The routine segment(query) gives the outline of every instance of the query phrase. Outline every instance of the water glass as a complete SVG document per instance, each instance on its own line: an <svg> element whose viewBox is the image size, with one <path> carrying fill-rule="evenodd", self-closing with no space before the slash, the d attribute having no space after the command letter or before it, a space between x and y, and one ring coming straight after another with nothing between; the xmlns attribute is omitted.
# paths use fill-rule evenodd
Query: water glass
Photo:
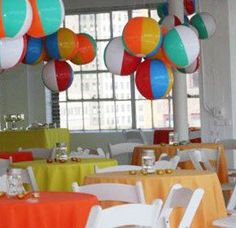
<svg viewBox="0 0 236 228"><path fill-rule="evenodd" d="M142 170L148 173L154 173L155 171L155 155L154 150L144 150L142 154Z"/></svg>
<svg viewBox="0 0 236 228"><path fill-rule="evenodd" d="M178 133L176 132L169 132L169 144L172 145L179 142L179 140Z"/></svg>

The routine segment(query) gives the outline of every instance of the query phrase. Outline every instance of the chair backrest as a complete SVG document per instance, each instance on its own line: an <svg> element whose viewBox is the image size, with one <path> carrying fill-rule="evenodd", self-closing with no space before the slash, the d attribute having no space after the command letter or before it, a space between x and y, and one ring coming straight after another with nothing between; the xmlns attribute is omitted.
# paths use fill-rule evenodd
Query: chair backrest
<svg viewBox="0 0 236 228"><path fill-rule="evenodd" d="M164 160L159 160L155 162L155 169L176 169L179 161L180 159L180 157L178 156L174 156L174 157L169 160L170 161Z"/></svg>
<svg viewBox="0 0 236 228"><path fill-rule="evenodd" d="M39 191L38 187L34 174L33 170L31 166L27 167L26 169L22 169L22 180L24 184L28 184L31 185L32 190L35 191Z"/></svg>
<svg viewBox="0 0 236 228"><path fill-rule="evenodd" d="M55 148L50 149L46 148L21 148L17 151L23 151L21 150L28 151L32 151L33 158L36 159L54 159L55 157Z"/></svg>
<svg viewBox="0 0 236 228"><path fill-rule="evenodd" d="M161 153L158 159L159 160L168 160L166 161L170 160L170 158L167 153Z"/></svg>
<svg viewBox="0 0 236 228"><path fill-rule="evenodd" d="M9 159L0 159L0 169L5 169L6 171L8 167L9 168L12 163L12 157L9 157Z"/></svg>
<svg viewBox="0 0 236 228"><path fill-rule="evenodd" d="M217 143L222 144L223 144L225 149L228 150L236 150L236 139L225 139L223 140L217 140Z"/></svg>
<svg viewBox="0 0 236 228"><path fill-rule="evenodd" d="M198 208L204 193L204 190L200 188L193 190L186 188L182 187L180 184L176 184L172 186L172 187L162 208L158 221L158 228L170 228L171 226L170 221L170 217L172 212L174 208L185 208L182 218L178 226L178 228L185 228L190 227L191 224L194 216Z"/></svg>
<svg viewBox="0 0 236 228"><path fill-rule="evenodd" d="M236 185L235 185L232 193L228 202L227 206L227 210L230 214L231 211L234 211L235 214L236 204Z"/></svg>
<svg viewBox="0 0 236 228"><path fill-rule="evenodd" d="M142 168L141 166L131 165L124 165L112 166L103 168L99 168L99 167L95 165L94 167L95 173L100 173L115 172L127 171L134 170L141 170Z"/></svg>
<svg viewBox="0 0 236 228"><path fill-rule="evenodd" d="M126 129L122 130L122 134L123 134L126 141L127 142L131 142L144 144L148 144L148 142L145 135L141 129L129 130L124 130Z"/></svg>
<svg viewBox="0 0 236 228"><path fill-rule="evenodd" d="M198 148L189 152L189 155L192 161L195 168L201 170L203 170L202 164L206 170L218 172L219 158L219 150L217 149L202 148ZM215 165L214 165L209 161L214 161Z"/></svg>
<svg viewBox="0 0 236 228"><path fill-rule="evenodd" d="M129 203L145 203L145 199L143 187L142 182L138 182L134 185L125 184L113 183L102 183L86 185L80 186L75 182L72 183L72 188L74 192L81 192L96 195L99 201L107 201L111 200Z"/></svg>
<svg viewBox="0 0 236 228"><path fill-rule="evenodd" d="M162 201L159 199L154 201L154 203L150 205L144 204L127 204L123 205L115 206L105 209L103 209L99 206L94 206L91 210L87 221L86 228L98 228L117 227L131 225L142 226L154 228L156 225L162 204Z"/></svg>

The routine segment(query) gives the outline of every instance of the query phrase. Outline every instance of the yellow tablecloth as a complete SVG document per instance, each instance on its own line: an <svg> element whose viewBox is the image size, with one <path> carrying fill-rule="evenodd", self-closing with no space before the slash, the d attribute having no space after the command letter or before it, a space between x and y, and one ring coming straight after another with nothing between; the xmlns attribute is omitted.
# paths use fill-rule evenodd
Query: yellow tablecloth
<svg viewBox="0 0 236 228"><path fill-rule="evenodd" d="M48 163L44 160L36 160L29 162L19 162L12 165L14 167L21 168L25 168L31 166L33 169L40 192L41 191L72 191L71 184L75 181L79 183L79 184L83 184L84 178L86 176L94 173L94 165L97 165L102 168L105 167L117 165L117 161L112 159L96 159L83 159L79 162L75 162L69 161L65 163L53 162L55 163Z"/></svg>
<svg viewBox="0 0 236 228"><path fill-rule="evenodd" d="M70 149L70 134L68 129L58 128L51 128L49 129L39 129L23 131L10 131L0 132L0 151L17 151L19 147L26 148L47 148L51 149L55 144L57 142L65 142L68 148L68 152Z"/></svg>
<svg viewBox="0 0 236 228"><path fill-rule="evenodd" d="M170 189L173 184L179 183L186 187L193 189L200 187L204 189L205 192L202 201L194 218L191 228L207 228L212 227L212 221L217 218L222 217L226 215L226 211L223 197L220 184L216 174L207 171L187 170L177 170L172 174L159 175L155 174L143 175L139 173L136 175L131 175L127 172L121 172L105 173L90 175L85 178L85 184L100 183L117 183L134 184L138 181L142 181L144 188L145 195L147 203L151 203L154 199L159 198L164 201ZM171 227L176 228L181 217L181 211L177 209L173 214L171 220Z"/></svg>
<svg viewBox="0 0 236 228"><path fill-rule="evenodd" d="M132 164L135 165L141 165L141 159L143 150L148 149L152 149L155 151L156 159L158 159L161 153L166 153L170 156L172 157L172 156L176 155L177 148L178 149L183 150L187 149L200 148L210 148L214 149L218 148L220 153L219 160L218 168L218 172L217 174L219 179L221 183L228 183L228 169L224 154L224 148L223 144L219 144L201 143L190 143L192 144L181 145L175 146L166 144L162 146L160 145L147 145L139 146L135 147L133 152L132 159ZM185 162L184 164L181 164L181 168L188 169L193 169L193 165L190 163Z"/></svg>

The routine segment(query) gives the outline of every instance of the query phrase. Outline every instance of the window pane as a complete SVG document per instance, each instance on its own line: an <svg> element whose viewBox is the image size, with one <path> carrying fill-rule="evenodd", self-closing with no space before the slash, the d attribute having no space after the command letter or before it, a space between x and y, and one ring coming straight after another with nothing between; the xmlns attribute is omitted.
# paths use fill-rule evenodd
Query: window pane
<svg viewBox="0 0 236 228"><path fill-rule="evenodd" d="M115 129L115 112L114 101L107 101L105 102L100 102L100 117L101 129Z"/></svg>
<svg viewBox="0 0 236 228"><path fill-rule="evenodd" d="M98 69L101 70L107 70L107 69L104 62L104 56L103 58L105 47L107 46L108 42L108 41L106 42L97 42L97 53Z"/></svg>
<svg viewBox="0 0 236 228"><path fill-rule="evenodd" d="M81 74L76 74L75 73L73 82L72 84L68 90L67 89L68 93L68 98L71 99L80 99L82 98L81 87Z"/></svg>
<svg viewBox="0 0 236 228"><path fill-rule="evenodd" d="M151 10L150 13L151 17L157 21L157 23L160 19L157 13L157 10Z"/></svg>
<svg viewBox="0 0 236 228"><path fill-rule="evenodd" d="M113 37L117 37L122 35L122 32L124 27L128 21L128 12L126 11L114 11L116 12L112 12L112 19L113 33Z"/></svg>
<svg viewBox="0 0 236 228"><path fill-rule="evenodd" d="M105 99L108 98L113 98L113 94L112 81L112 74L110 73L100 73L98 74L99 88L99 98Z"/></svg>
<svg viewBox="0 0 236 228"><path fill-rule="evenodd" d="M93 61L87 64L85 64L81 65L82 70L85 71L90 71L98 69L97 68L97 56L96 56Z"/></svg>
<svg viewBox="0 0 236 228"><path fill-rule="evenodd" d="M81 67L81 65L77 65L72 63L73 62L69 62L70 66L72 67L73 71L80 71Z"/></svg>
<svg viewBox="0 0 236 228"><path fill-rule="evenodd" d="M59 101L66 101L66 91L62 92L60 92L59 95Z"/></svg>
<svg viewBox="0 0 236 228"><path fill-rule="evenodd" d="M152 128L152 116L151 105L151 101L149 100L142 100L140 101L136 101L136 122L137 128Z"/></svg>
<svg viewBox="0 0 236 228"><path fill-rule="evenodd" d="M198 98L188 98L188 118L189 126L192 127L200 127L200 99Z"/></svg>
<svg viewBox="0 0 236 228"><path fill-rule="evenodd" d="M115 95L116 99L129 99L131 98L130 83L130 76L122 76L116 75L114 76L115 80Z"/></svg>
<svg viewBox="0 0 236 228"><path fill-rule="evenodd" d="M197 96L195 95L199 96L199 79L198 72L192 74L188 74L186 75L187 79L187 91L190 96L195 96L193 95Z"/></svg>
<svg viewBox="0 0 236 228"><path fill-rule="evenodd" d="M82 103L80 102L68 102L68 126L70 130L82 130L83 128L82 108Z"/></svg>
<svg viewBox="0 0 236 228"><path fill-rule="evenodd" d="M84 111L84 126L86 130L95 130L99 129L98 116L98 102L85 102L83 103Z"/></svg>
<svg viewBox="0 0 236 228"><path fill-rule="evenodd" d="M161 128L166 127L166 128L170 127L170 123L169 108L169 103L168 99L159 99L161 100L157 100L153 101L153 115L154 127L157 128Z"/></svg>
<svg viewBox="0 0 236 228"><path fill-rule="evenodd" d="M132 17L145 16L149 17L148 16L148 10L146 9L140 9L136 10L132 10Z"/></svg>
<svg viewBox="0 0 236 228"><path fill-rule="evenodd" d="M59 103L60 109L60 127L63 128L67 128L67 114L66 103L62 102L64 103L60 102L62 103Z"/></svg>
<svg viewBox="0 0 236 228"><path fill-rule="evenodd" d="M93 37L95 38L95 15L93 14L83 14L81 15L80 16L80 32L83 33L87 33Z"/></svg>
<svg viewBox="0 0 236 228"><path fill-rule="evenodd" d="M77 15L69 15L65 17L65 27L71 29L73 32L78 33L79 33L79 16Z"/></svg>
<svg viewBox="0 0 236 228"><path fill-rule="evenodd" d="M82 77L82 83L83 95L83 99L94 99L98 98L97 83L97 75L95 74L83 74Z"/></svg>
<svg viewBox="0 0 236 228"><path fill-rule="evenodd" d="M127 129L132 127L131 108L131 102L129 101L120 101L116 102L116 114L117 128L120 129Z"/></svg>
<svg viewBox="0 0 236 228"><path fill-rule="evenodd" d="M108 13L100 13L102 14L97 14L96 17L96 25L97 39L109 39L111 38L110 25L110 14Z"/></svg>

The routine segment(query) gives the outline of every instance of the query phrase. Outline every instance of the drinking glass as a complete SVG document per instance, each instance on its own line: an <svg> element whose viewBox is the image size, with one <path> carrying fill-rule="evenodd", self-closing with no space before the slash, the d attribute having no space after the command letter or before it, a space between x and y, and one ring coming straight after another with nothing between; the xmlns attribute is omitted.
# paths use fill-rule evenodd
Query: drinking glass
<svg viewBox="0 0 236 228"><path fill-rule="evenodd" d="M155 171L155 157L154 150L144 150L142 154L142 170L148 173L154 173Z"/></svg>

